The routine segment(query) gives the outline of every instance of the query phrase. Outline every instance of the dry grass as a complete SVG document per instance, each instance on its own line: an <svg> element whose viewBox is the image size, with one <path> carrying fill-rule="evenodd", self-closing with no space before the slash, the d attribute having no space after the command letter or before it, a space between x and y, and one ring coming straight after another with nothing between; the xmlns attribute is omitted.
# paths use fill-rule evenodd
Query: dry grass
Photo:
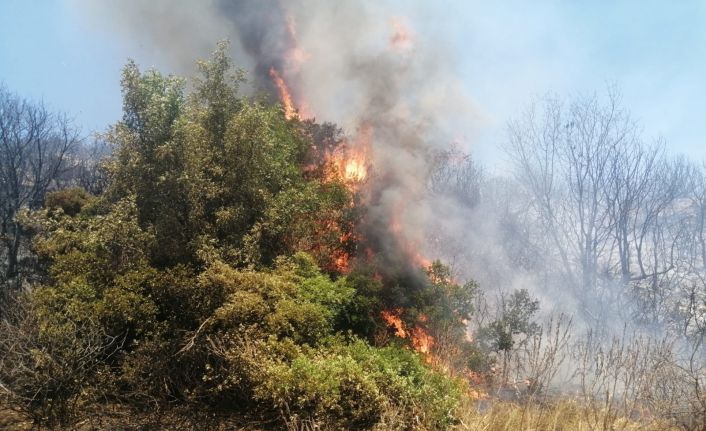
<svg viewBox="0 0 706 431"><path fill-rule="evenodd" d="M0 430L7 431L19 431L30 430L32 427L31 422L15 411L5 407L0 400Z"/></svg>
<svg viewBox="0 0 706 431"><path fill-rule="evenodd" d="M493 402L481 411L474 405L465 406L462 416L462 423L455 428L456 431L597 431L620 430L661 431L676 431L680 429L665 422L643 418L641 420L622 418L612 421L603 412L583 407L574 401L560 401L553 404L543 406L536 403L524 405L504 402Z"/></svg>
<svg viewBox="0 0 706 431"><path fill-rule="evenodd" d="M681 431L678 427L662 422L645 418L641 420L619 419L612 422L604 420L607 416L572 401L559 401L553 404L542 406L538 403L523 405L509 402L489 401L483 409L469 401L463 409L462 422L452 430L457 431L605 431L609 430L642 431ZM117 417L104 417L101 424L89 423L76 424L69 429L92 430L128 429L143 429L136 425L125 427L127 423L140 422L136 417L129 419ZM32 429L31 423L20 415L0 405L0 430L15 431ZM394 418L388 418L375 430L396 430ZM299 431L317 429L303 424L289 424L288 429ZM257 427L244 427L240 426L230 427L203 427L210 429L261 429ZM169 429L170 427L163 428L159 427L154 429Z"/></svg>

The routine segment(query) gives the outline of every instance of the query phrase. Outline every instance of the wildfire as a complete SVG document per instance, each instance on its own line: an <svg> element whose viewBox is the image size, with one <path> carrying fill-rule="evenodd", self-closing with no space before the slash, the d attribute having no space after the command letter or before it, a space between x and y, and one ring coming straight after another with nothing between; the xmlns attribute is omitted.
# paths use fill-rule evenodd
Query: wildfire
<svg viewBox="0 0 706 431"><path fill-rule="evenodd" d="M435 343L435 339L419 326L415 326L412 330L411 337L410 337L415 350L421 353L425 354L429 354L431 349Z"/></svg>
<svg viewBox="0 0 706 431"><path fill-rule="evenodd" d="M300 118L294 105L292 97L286 83L279 73L274 68L270 68L269 73L272 79L278 90L279 98L284 108L285 114L285 118L289 119L296 118Z"/></svg>
<svg viewBox="0 0 706 431"><path fill-rule="evenodd" d="M436 340L420 325L427 321L427 316L421 315L418 320L420 324L416 325L409 330L401 319L402 309L397 308L390 310L386 310L381 313L383 320L391 327L395 329L395 335L401 338L409 339L415 351L419 352L425 355L427 362L431 363L433 359L431 352Z"/></svg>
<svg viewBox="0 0 706 431"><path fill-rule="evenodd" d="M357 188L357 184L367 180L370 163L370 151L372 143L373 127L364 123L359 129L352 144L346 143L342 144L331 153L327 155L327 160L332 169L330 173L330 178L343 178L354 192Z"/></svg>
<svg viewBox="0 0 706 431"><path fill-rule="evenodd" d="M361 122L353 139L340 145L325 157L329 168L327 175L331 180L342 179L350 190L355 191L368 179L371 163L371 155L373 139L373 125L367 122ZM296 76L301 66L308 58L307 52L300 48L297 38L295 21L289 16L287 22L287 35L289 48L286 57L286 63L280 71L272 67L269 72L272 81L275 85L287 119L298 119L310 117L308 107L304 100L297 100ZM435 343L435 338L428 334L425 328L426 316L420 316L416 325L408 328L401 318L403 309L394 309L382 312L382 319L395 330L395 334L401 338L409 339L411 346L431 360L431 351ZM420 267L427 268L431 265L431 261L423 256L413 242L404 238L400 215L402 211L395 211L390 227L399 239L411 262ZM392 49L405 51L411 48L413 42L411 33L405 22L400 19L392 19L392 34L389 42ZM336 270L342 273L348 273L351 257L347 252L337 251L331 255L331 260ZM343 234L339 243L344 244L351 240L351 234ZM290 90L294 84L294 93ZM400 202L400 210L403 206Z"/></svg>
<svg viewBox="0 0 706 431"><path fill-rule="evenodd" d="M395 335L401 338L407 338L407 333L404 327L404 323L402 321L400 317L402 310L400 309L389 310L391 311L386 310L382 311L382 317L389 326L395 328Z"/></svg>
<svg viewBox="0 0 706 431"><path fill-rule="evenodd" d="M425 269L430 268L432 264L431 260L425 257L421 254L421 253L418 252L414 253L412 257L412 261L418 266Z"/></svg>
<svg viewBox="0 0 706 431"><path fill-rule="evenodd" d="M284 58L285 61L281 71L272 66L269 71L270 78L277 88L279 99L283 106L285 111L285 118L291 119L314 118L313 113L306 102L299 97L294 97L290 89L291 81L295 81L300 71L302 64L306 62L310 56L304 49L299 46L296 31L296 24L293 16L288 16L286 23L287 44L288 48Z"/></svg>
<svg viewBox="0 0 706 431"><path fill-rule="evenodd" d="M406 236L403 230L403 223L401 219L403 210L401 203L397 205L392 213L389 226L391 231L395 236L401 251L402 250L405 254L409 262L420 268L427 270L432 266L432 260L424 256L419 250L419 244Z"/></svg>
<svg viewBox="0 0 706 431"><path fill-rule="evenodd" d="M350 267L351 255L345 251L347 245L353 241L357 241L357 236L352 232L345 232L339 237L340 248L332 251L332 259L335 270L339 273L346 274L350 272Z"/></svg>
<svg viewBox="0 0 706 431"><path fill-rule="evenodd" d="M352 209L357 203L376 200L376 181L387 181L384 172L372 175L372 162L377 154L373 152L374 126L364 119L359 119L357 131L342 142L335 141L321 146L311 146L315 156L309 172L322 180L342 185L352 192L349 204ZM315 256L323 262L322 268L337 274L349 274L356 263L365 261L373 267L378 266L375 252L362 236L368 233L339 224L333 215L330 222L321 223L321 236L327 238L339 238L338 243L326 242L326 247L314 241L310 244ZM413 187L405 193L386 202L390 211L382 222L387 225L409 270L413 265L424 270L432 283L455 283L453 277L444 273L437 274L430 259L424 254L422 245L426 239L408 227L409 209L420 192ZM288 120L299 120L314 118L301 87L300 68L309 58L309 54L299 47L294 19L287 18L288 47L285 61L270 69L269 74ZM443 336L438 340L429 333L430 324L426 315L417 315L416 320L405 322L402 317L406 311L402 308L392 308L381 312L381 318L395 336L408 341L407 346L420 354L425 362L447 373L455 372L447 361L449 353ZM413 35L404 21L393 19L388 49L395 54L405 57L414 52ZM469 390L469 395L476 400L487 396L483 391ZM478 385L481 377L468 370L468 379ZM466 341L473 342L473 336L464 320L466 328ZM376 281L384 282L382 273L376 271L373 276ZM384 129L378 131L379 137L384 137ZM387 340L388 332L382 334Z"/></svg>
<svg viewBox="0 0 706 431"><path fill-rule="evenodd" d="M334 263L336 267L337 271L341 272L342 273L348 273L350 269L349 264L350 256L346 253L340 253L340 255L335 259Z"/></svg>
<svg viewBox="0 0 706 431"><path fill-rule="evenodd" d="M358 183L364 181L367 177L368 172L367 163L365 156L348 149L343 149L337 151L329 156L328 159L332 167L331 177L337 176L349 183Z"/></svg>
<svg viewBox="0 0 706 431"><path fill-rule="evenodd" d="M359 181L365 179L367 172L363 164L360 160L355 159L351 159L346 162L344 173L346 179L353 181Z"/></svg>

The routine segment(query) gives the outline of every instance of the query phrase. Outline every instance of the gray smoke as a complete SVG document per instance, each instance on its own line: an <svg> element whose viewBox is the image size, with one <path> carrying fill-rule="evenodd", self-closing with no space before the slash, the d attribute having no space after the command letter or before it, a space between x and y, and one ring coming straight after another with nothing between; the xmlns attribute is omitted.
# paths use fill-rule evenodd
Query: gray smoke
<svg viewBox="0 0 706 431"><path fill-rule="evenodd" d="M353 146L370 132L369 156L372 167L366 222L363 227L368 244L383 258L382 266L405 271L413 258L439 259L451 266L455 280L478 279L488 296L523 288L540 300L544 317L560 312L574 316L574 328L583 330L599 323L608 334L620 334L629 320L619 313L630 308L611 298L592 303L590 293L571 286L556 273L556 247L538 227L531 210L534 198L523 192L523 185L501 178L487 178L462 155L473 150L471 141L484 120L455 73L453 56L444 49L446 42L427 31L419 31L423 23L411 17L420 15L434 21L433 14L449 13L433 5L420 14L423 2L383 2L348 0L206 0L200 1L142 0L73 0L77 8L98 30L121 35L141 53L136 58L183 75L193 74L195 59L206 58L220 40L230 40L234 62L248 72L253 91L265 91L276 101L277 97L270 70L274 70L285 79L302 114L341 126ZM568 360L563 367L572 373L577 362Z"/></svg>
<svg viewBox="0 0 706 431"><path fill-rule="evenodd" d="M317 120L338 123L354 143L363 130L372 130L369 156L373 168L367 218L364 227L369 244L387 260L383 264L398 268L412 257L441 260L451 265L457 280L476 278L486 290L526 288L541 300L544 311L559 308L573 314L579 306L562 283L539 270L544 264L518 266L518 256L508 255L514 244L522 248L520 233L509 235L502 217L521 212L519 208L498 208L504 205L523 206L522 197L492 196L494 188L486 182L482 205L469 204L469 191L453 192L453 181L437 184L430 180L438 167L438 155L453 147L459 153L471 151L474 129L483 120L455 74L453 57L444 48L446 43L429 32L417 31L423 24L410 17L424 5L417 2L394 5L379 2L310 0L205 0L200 2L161 0L108 0L104 1L74 0L78 10L99 29L120 35L179 74L192 74L195 59L206 58L220 40L230 39L235 63L248 71L253 90L265 90L276 100L277 94L270 75L272 68L284 77L298 105L307 109ZM451 170L464 168L463 162L450 156ZM425 14L446 13L429 7ZM531 259L542 260L538 250Z"/></svg>
<svg viewBox="0 0 706 431"><path fill-rule="evenodd" d="M78 1L78 5L97 26L119 32L138 46L149 46L178 73L191 73L195 59L207 57L219 40L231 40L235 62L250 72L250 81L254 87L276 96L270 73L272 68L285 78L296 102L305 107L320 121L330 121L341 125L354 143L357 131L372 129L371 158L375 178L367 227L371 237L379 238L377 248L391 256L403 248L414 248L421 256L440 257L431 255L435 250L423 249L430 235L429 226L457 225L455 204L447 199L431 202L426 183L432 156L471 132L478 115L454 74L451 57L444 52L443 43L418 37L412 22L391 7L368 2L348 1L300 0L287 2L275 0L210 0L199 2L156 0L148 2L131 0L100 2ZM389 228L395 222L402 234L390 235ZM400 236L405 244L398 244Z"/></svg>

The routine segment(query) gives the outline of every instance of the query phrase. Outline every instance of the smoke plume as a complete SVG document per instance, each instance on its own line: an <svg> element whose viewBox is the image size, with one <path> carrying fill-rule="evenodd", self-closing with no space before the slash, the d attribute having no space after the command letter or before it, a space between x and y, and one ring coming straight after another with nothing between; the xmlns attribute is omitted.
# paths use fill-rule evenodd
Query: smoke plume
<svg viewBox="0 0 706 431"><path fill-rule="evenodd" d="M196 3L161 0L147 1L79 2L92 21L109 24L138 44L153 46L177 73L190 73L196 58L205 58L219 40L231 40L235 62L250 72L249 79L254 91L263 90L277 100L278 94L273 77L283 78L301 115L339 124L354 143L368 146L373 186L365 229L379 252L390 258L390 264L408 260L410 253L425 259L444 258L442 251L429 246L429 239L440 226L461 228L459 204L448 196L428 193L428 181L434 155L454 145L464 147L458 136L468 136L478 115L455 75L452 60L439 41L419 38L412 21L395 10L372 2L308 0L286 2L275 0L211 0Z"/></svg>
<svg viewBox="0 0 706 431"><path fill-rule="evenodd" d="M205 0L200 2L163 0L110 0L104 1L74 0L78 8L98 29L123 34L125 39L147 51L144 53L180 75L194 72L194 59L207 57L219 41L229 39L235 64L249 72L250 91L264 93L285 105L285 114L340 125L354 151L365 152L367 190L365 219L362 228L365 246L373 250L382 270L407 275L405 287L414 289L418 267L437 259L451 266L453 280L476 279L487 293L524 288L540 301L543 318L559 311L574 316L574 330L599 326L608 333L624 334L632 307L620 302L633 300L608 274L612 269L606 265L603 290L597 293L562 278L556 268L557 243L551 244L548 232L539 228L531 209L536 200L522 185L502 178L486 178L465 154L473 150L472 140L484 119L457 77L453 56L445 48L446 42L428 31L419 31L425 24L404 9L424 7L415 2L396 4L347 0ZM576 260L566 259L566 270L575 270ZM571 127L573 123L558 123L555 131ZM426 13L444 13L431 8Z"/></svg>
<svg viewBox="0 0 706 431"><path fill-rule="evenodd" d="M309 0L207 0L198 2L159 0L145 2L137 0L94 2L75 0L77 7L98 28L124 35L124 39L142 48L180 75L194 72L194 59L207 57L219 41L229 39L235 63L249 72L250 91L268 93L274 102L282 99L278 81L285 83L293 104L301 117L336 123L343 128L350 144L365 152L371 171L367 177L370 187L363 232L368 247L372 247L384 267L402 269L439 259L451 266L455 280L477 279L488 292L526 288L541 301L543 311L550 312L557 308L572 313L580 308L561 280L552 279L539 269L545 264L518 266L518 259L542 260L537 250L522 249L528 256L511 256L513 244L521 243L522 231L510 236L501 216L518 213L523 201L516 196L494 196L494 185L486 182L481 205L474 184L457 183L476 171L476 187L482 180L477 168L462 156L472 150L473 135L482 118L457 76L453 57L445 48L446 42L428 31L420 31L423 25L411 11L421 4L390 5L377 2ZM444 163L446 175L439 175L439 160Z"/></svg>

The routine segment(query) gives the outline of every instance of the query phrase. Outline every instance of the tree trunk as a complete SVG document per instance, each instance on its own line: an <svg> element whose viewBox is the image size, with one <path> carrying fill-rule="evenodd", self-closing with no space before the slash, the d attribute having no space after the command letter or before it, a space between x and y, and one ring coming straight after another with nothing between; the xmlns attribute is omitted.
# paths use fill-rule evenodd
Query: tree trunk
<svg viewBox="0 0 706 431"><path fill-rule="evenodd" d="M17 276L18 272L18 257L21 240L21 236L20 229L16 226L15 228L14 237L10 243L7 252L8 252L7 261L7 266L5 275L8 280L13 278Z"/></svg>

